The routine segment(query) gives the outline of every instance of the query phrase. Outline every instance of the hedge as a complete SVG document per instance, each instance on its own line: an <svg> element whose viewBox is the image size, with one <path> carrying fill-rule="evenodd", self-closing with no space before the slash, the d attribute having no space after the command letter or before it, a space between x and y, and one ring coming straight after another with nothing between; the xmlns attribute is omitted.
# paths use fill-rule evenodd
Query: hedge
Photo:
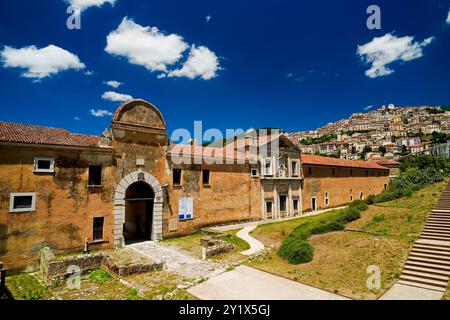
<svg viewBox="0 0 450 320"><path fill-rule="evenodd" d="M366 210L368 207L364 201L358 200L351 203L348 208L336 211L331 217L327 216L321 219L307 222L295 228L291 234L287 237L284 240L278 251L278 255L292 264L298 264L312 261L313 257L313 247L306 240L311 236L317 234L321 234L334 231L339 231L344 230L345 224L361 217L361 211Z"/></svg>

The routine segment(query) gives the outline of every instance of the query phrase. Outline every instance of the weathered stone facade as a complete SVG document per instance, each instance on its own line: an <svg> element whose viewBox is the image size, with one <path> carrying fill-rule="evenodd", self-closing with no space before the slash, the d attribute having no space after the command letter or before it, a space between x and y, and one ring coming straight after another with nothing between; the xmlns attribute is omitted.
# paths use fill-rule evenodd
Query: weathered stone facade
<svg viewBox="0 0 450 320"><path fill-rule="evenodd" d="M350 177L338 168L334 176L320 173L322 169L314 169L314 175L307 175L298 149L283 135L263 139L256 143L257 147L272 150L271 145L277 142L279 153L268 152L265 157L251 158L247 151L233 153L231 160L220 154L221 148L206 148L189 145L182 156L191 161L179 163L173 159L173 146L167 143L166 123L157 107L143 100L132 100L119 107L113 117L110 132L106 132L100 137L72 134L62 129L58 129L0 122L0 258L11 271L38 267L39 249L48 246L56 254L68 251L81 251L87 243L91 249L122 247L127 241L144 240L155 240L192 233L207 225L293 216L312 209L310 203L311 196L322 200L325 191L329 193L329 207L349 203L349 190L353 189L355 200L358 192L377 194L383 189L388 170L375 164L377 173L382 171L382 176L367 176L356 174ZM210 157L195 160L197 150L212 152ZM209 158L225 160L211 162ZM40 165L42 160L43 170L36 170ZM323 208L318 202L315 209Z"/></svg>

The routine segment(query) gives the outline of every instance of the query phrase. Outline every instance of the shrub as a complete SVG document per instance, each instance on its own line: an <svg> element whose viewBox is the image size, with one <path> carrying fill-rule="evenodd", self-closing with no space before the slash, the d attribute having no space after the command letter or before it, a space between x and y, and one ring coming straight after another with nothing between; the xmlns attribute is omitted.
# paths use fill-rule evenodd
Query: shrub
<svg viewBox="0 0 450 320"><path fill-rule="evenodd" d="M380 215L375 215L372 220L374 221L372 222L381 222L385 220L385 216L382 214Z"/></svg>
<svg viewBox="0 0 450 320"><path fill-rule="evenodd" d="M361 211L365 210L369 207L364 203L365 209L360 209L357 207L351 207L344 211L341 215L337 217L337 221L343 224L353 221L360 218L361 216Z"/></svg>
<svg viewBox="0 0 450 320"><path fill-rule="evenodd" d="M299 240L295 241L292 237L291 240L284 242L280 249L278 253L281 257L285 258L290 264L297 264L304 263L312 261L314 252L314 248L305 240Z"/></svg>
<svg viewBox="0 0 450 320"><path fill-rule="evenodd" d="M367 209L368 207L367 203L363 200L354 200L349 204L349 208L356 208L361 211L363 211Z"/></svg>
<svg viewBox="0 0 450 320"><path fill-rule="evenodd" d="M341 223L337 221L329 221L331 222L322 223L312 228L310 231L311 234L321 234L334 231L339 231L344 229L344 225Z"/></svg>
<svg viewBox="0 0 450 320"><path fill-rule="evenodd" d="M288 263L297 264L311 261L313 256L313 249L307 241L309 237L315 234L321 234L334 231L339 231L345 229L344 225L349 222L358 219L361 215L361 210L358 208L367 208L367 204L363 201L359 200L354 202L353 202L351 207L334 212L331 214L313 221L309 221L296 227L290 235L286 238L284 240L278 251L278 255L288 260ZM311 250L308 250L304 242L309 246Z"/></svg>

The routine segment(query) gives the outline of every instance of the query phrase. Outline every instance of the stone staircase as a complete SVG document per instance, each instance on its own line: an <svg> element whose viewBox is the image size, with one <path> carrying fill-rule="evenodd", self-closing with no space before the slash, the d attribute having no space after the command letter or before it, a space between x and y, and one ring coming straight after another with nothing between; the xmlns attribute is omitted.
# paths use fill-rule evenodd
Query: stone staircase
<svg viewBox="0 0 450 320"><path fill-rule="evenodd" d="M450 182L443 192L435 207L429 215L420 237L413 246L398 282L400 284L443 292L447 289L450 273Z"/></svg>

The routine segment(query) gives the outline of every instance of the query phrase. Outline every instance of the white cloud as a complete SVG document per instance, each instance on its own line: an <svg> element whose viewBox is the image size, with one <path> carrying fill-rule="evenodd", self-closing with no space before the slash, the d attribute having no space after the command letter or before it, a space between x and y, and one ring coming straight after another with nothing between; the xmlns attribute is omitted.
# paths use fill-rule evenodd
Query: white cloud
<svg viewBox="0 0 450 320"><path fill-rule="evenodd" d="M28 78L33 78L38 81L43 78L51 76L65 70L72 69L78 70L86 68L76 55L71 53L68 51L54 45L50 45L40 49L35 46L30 46L17 49L6 45L0 54L4 67L15 67L27 69L28 70L21 75Z"/></svg>
<svg viewBox="0 0 450 320"><path fill-rule="evenodd" d="M423 56L422 49L428 45L433 41L434 37L430 37L420 42L413 42L414 38L410 36L398 37L390 33L389 33L381 37L375 37L370 42L357 47L357 53L365 64L371 64L370 69L366 70L365 75L371 78L374 78L391 74L395 71L386 66L391 63L397 61L405 62L417 59Z"/></svg>
<svg viewBox="0 0 450 320"><path fill-rule="evenodd" d="M211 79L217 76L217 71L221 69L218 58L215 53L210 50L206 47L202 46L197 47L192 44L188 59L184 63L181 69L172 70L168 74L169 77L187 77L193 79L197 77L201 77L202 79L207 80Z"/></svg>
<svg viewBox="0 0 450 320"><path fill-rule="evenodd" d="M112 31L107 37L107 44L105 51L113 55L126 57L130 63L143 66L152 72L155 71L167 72L167 66L176 63L182 57L182 53L189 47L187 43L183 41L182 37L176 34L171 34L167 35L161 32L155 27L144 27L125 17L116 30Z"/></svg>
<svg viewBox="0 0 450 320"><path fill-rule="evenodd" d="M73 119L77 121L80 121L81 119L81 118L77 116L76 115Z"/></svg>
<svg viewBox="0 0 450 320"><path fill-rule="evenodd" d="M90 112L92 116L97 117L101 117L110 116L114 115L110 111L102 109L94 110L95 109L90 109Z"/></svg>
<svg viewBox="0 0 450 320"><path fill-rule="evenodd" d="M210 15L208 15L205 17L206 23L210 23L209 22L212 18L212 16Z"/></svg>
<svg viewBox="0 0 450 320"><path fill-rule="evenodd" d="M90 70L89 70L84 73L84 74L88 76L93 76L94 75L94 71Z"/></svg>
<svg viewBox="0 0 450 320"><path fill-rule="evenodd" d="M110 3L113 7L116 1L117 0L68 0L67 2L71 5L79 7L81 11L83 11L93 6L100 7L104 4L106 3Z"/></svg>
<svg viewBox="0 0 450 320"><path fill-rule="evenodd" d="M124 84L122 82L114 81L116 80L111 80L106 82L105 83L109 86L115 88L117 88L122 85Z"/></svg>
<svg viewBox="0 0 450 320"><path fill-rule="evenodd" d="M131 95L119 93L112 91L107 91L103 93L102 98L106 100L122 102L128 101L133 99L133 97Z"/></svg>
<svg viewBox="0 0 450 320"><path fill-rule="evenodd" d="M365 111L372 109L373 107L373 105L370 105L364 108L364 110L367 110Z"/></svg>
<svg viewBox="0 0 450 320"><path fill-rule="evenodd" d="M450 24L450 8L448 14L446 21L447 24Z"/></svg>

